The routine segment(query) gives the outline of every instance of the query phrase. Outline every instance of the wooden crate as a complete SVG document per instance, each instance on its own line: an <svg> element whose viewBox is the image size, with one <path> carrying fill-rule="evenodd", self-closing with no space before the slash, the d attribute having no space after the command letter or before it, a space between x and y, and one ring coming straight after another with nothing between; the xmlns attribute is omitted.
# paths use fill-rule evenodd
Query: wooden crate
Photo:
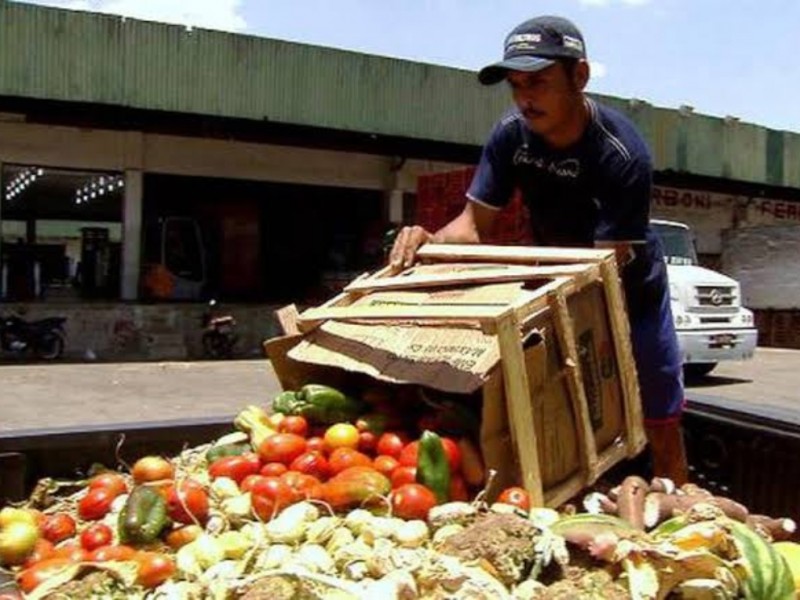
<svg viewBox="0 0 800 600"><path fill-rule="evenodd" d="M486 464L498 472L498 488L512 484L524 485L537 505L558 506L580 492L621 459L639 454L645 443L640 400L623 297L613 251L605 250L493 246L427 245L419 251L420 264L397 273L388 267L355 280L340 295L323 305L294 316L290 311L281 314L285 327L296 334L268 342L267 351L285 390L313 380L342 385L348 372L357 371L387 381L419 383L442 389L462 389L479 374L482 403L481 446ZM415 343L407 340L403 350L387 350L385 337L400 331L405 337L417 335L428 335L452 341L443 360L398 360ZM359 335L328 347L325 342L347 327L360 331ZM289 355L303 343L299 361ZM463 342L467 361L456 356ZM500 355L493 368L489 368L493 351ZM414 292L430 293L421 304ZM348 355L339 362L333 351Z"/></svg>

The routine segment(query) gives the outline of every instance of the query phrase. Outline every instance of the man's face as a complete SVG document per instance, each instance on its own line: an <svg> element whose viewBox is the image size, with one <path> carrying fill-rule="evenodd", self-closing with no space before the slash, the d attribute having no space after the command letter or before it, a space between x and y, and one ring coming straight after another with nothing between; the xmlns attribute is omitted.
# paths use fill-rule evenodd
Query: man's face
<svg viewBox="0 0 800 600"><path fill-rule="evenodd" d="M571 75L561 63L557 63L540 71L532 73L517 71L509 71L507 81L511 89L513 98L530 129L535 133L546 136L569 124L575 113L575 108L582 100L582 86L578 78L577 68Z"/></svg>

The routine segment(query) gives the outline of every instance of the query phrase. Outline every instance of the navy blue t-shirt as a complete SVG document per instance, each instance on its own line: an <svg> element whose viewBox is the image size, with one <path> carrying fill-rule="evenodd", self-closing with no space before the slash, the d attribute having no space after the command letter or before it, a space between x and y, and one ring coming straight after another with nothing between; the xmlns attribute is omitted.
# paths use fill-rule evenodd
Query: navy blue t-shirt
<svg viewBox="0 0 800 600"><path fill-rule="evenodd" d="M652 172L651 158L648 149L632 123L618 112L588 99L591 120L581 139L567 149L553 149L527 127L521 114L515 109L496 124L483 150L481 160L467 194L470 200L492 208L501 208L509 202L514 190L519 189L530 213L534 242L540 245L590 247L597 241L625 241L634 243L635 258L623 270L622 276L630 311L635 315L659 306L661 297L667 290L665 265L660 242L649 224Z"/></svg>

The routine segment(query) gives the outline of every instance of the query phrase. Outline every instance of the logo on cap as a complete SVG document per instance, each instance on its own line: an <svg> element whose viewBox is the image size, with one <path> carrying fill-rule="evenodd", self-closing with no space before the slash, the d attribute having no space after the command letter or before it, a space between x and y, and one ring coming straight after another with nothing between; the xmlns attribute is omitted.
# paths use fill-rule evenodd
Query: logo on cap
<svg viewBox="0 0 800 600"><path fill-rule="evenodd" d="M573 49L579 52L584 52L584 47L583 42L579 39L567 35L563 35L563 43L564 47Z"/></svg>

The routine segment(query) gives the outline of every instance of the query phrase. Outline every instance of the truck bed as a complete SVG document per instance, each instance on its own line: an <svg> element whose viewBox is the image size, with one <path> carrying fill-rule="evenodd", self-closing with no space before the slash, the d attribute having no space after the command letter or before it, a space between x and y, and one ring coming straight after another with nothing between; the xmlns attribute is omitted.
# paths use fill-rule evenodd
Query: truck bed
<svg viewBox="0 0 800 600"><path fill-rule="evenodd" d="M0 388L0 501L22 499L40 477L73 477L96 461L113 466L121 433L126 436L120 455L129 462L146 453L175 454L185 446L203 444L231 430L233 415L247 403L267 404L279 387L266 360L226 362L0 366L5 384ZM721 364L710 376L687 385L688 405L684 423L693 478L705 486L743 502L754 512L800 518L800 419L800 350L759 349L753 362Z"/></svg>

